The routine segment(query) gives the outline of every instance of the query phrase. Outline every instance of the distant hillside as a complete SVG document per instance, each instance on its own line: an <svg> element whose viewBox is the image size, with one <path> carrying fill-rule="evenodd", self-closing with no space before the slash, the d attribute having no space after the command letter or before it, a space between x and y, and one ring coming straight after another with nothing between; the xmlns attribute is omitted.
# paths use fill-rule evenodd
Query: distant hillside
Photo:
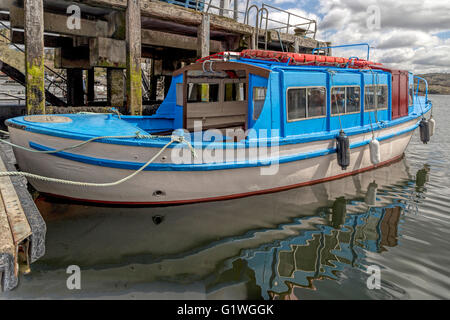
<svg viewBox="0 0 450 320"><path fill-rule="evenodd" d="M429 87L429 93L432 94L445 94L450 95L450 73L431 73L429 74L419 75L419 76L424 78L427 80ZM425 88L425 86L422 82L421 85L419 89L424 92Z"/></svg>

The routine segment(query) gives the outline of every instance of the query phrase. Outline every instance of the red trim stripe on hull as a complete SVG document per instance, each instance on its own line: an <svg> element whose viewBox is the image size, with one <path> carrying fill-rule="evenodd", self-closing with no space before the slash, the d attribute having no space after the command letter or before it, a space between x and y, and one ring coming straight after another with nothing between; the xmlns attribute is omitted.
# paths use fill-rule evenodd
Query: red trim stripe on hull
<svg viewBox="0 0 450 320"><path fill-rule="evenodd" d="M59 195L48 193L45 194L53 197L66 199L71 201L93 203L101 204L138 206L139 205L174 205L194 203L219 201L240 198L251 196L278 192L301 187L307 186L338 179L357 174L391 164L402 159L404 154L378 164L338 175L312 181L286 186L244 193L215 197L186 200L170 201L148 202L131 202L109 201L82 199L75 198Z"/></svg>

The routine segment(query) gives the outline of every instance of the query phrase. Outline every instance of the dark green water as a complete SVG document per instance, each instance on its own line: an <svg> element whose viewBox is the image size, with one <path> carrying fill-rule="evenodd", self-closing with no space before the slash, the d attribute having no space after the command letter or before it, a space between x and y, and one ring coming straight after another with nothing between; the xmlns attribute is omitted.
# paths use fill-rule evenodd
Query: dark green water
<svg viewBox="0 0 450 320"><path fill-rule="evenodd" d="M432 96L437 129L430 144L423 145L415 132L403 160L386 167L328 183L277 193L221 202L154 208L131 208L95 207L40 198L37 203L47 222L47 254L32 266L32 273L21 277L19 288L11 292L1 294L0 298L51 298L205 299L450 299L450 241L450 128L450 96ZM77 264L81 269L81 290L69 291L66 286L66 267ZM374 265L381 269L381 288L369 290L367 286L367 267Z"/></svg>

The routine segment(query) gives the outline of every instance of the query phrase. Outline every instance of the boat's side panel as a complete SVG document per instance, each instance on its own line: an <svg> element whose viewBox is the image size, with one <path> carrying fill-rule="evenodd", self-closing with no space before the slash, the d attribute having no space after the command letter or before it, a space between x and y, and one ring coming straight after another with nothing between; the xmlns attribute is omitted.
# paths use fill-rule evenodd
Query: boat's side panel
<svg viewBox="0 0 450 320"><path fill-rule="evenodd" d="M225 159L209 156L213 152L203 152L197 148L197 158L192 158L189 149L184 145L185 164L180 164L177 156L183 154L180 150L168 149L150 166L148 170L154 170L156 165L166 171L173 170L214 170L214 166L233 168L244 166L246 162L251 162L257 167L256 160L262 160L279 157L281 162L293 161L296 156L304 154L311 154L323 152L333 152L335 145L335 139L283 145L265 148L266 145L256 144L250 148L234 149L235 159L226 158L226 149L223 153ZM109 144L109 143L92 142L79 148L67 151L72 155L80 158L87 157L102 160L110 160L124 163L122 167L127 168L126 163L133 163L135 166L129 166L130 169L136 169L140 167L158 152L161 148L155 148ZM25 147L39 145L51 150L65 148L81 142L81 141L45 135L22 130L15 128L10 128L12 142ZM375 132L375 137L381 140L398 132L412 130L417 123L417 120L411 120L392 127L384 128ZM369 142L372 137L371 131L357 135L349 136L351 146L357 146ZM29 161L33 162L36 154L23 155L28 158L18 162L23 166ZM234 162L243 162L242 166ZM215 149L213 142L210 149ZM191 169L193 163L197 168ZM172 169L175 164L178 169ZM222 144L215 144L221 148ZM382 161L387 160L382 157Z"/></svg>
<svg viewBox="0 0 450 320"><path fill-rule="evenodd" d="M297 186L306 185L337 178L373 168L370 159L369 147L365 145L351 150L351 165L347 171L343 171L337 164L335 154L312 158L280 164L277 173L271 176L263 175L260 167L251 167L226 170L198 171L145 171L123 184L113 187L81 187L47 182L31 179L29 180L38 191L72 198L92 201L118 203L177 203L224 199L286 189ZM129 170L97 166L73 161L52 155L42 154L33 154L15 149L16 155L23 171L37 173L44 176L76 181L89 182L110 182L118 180L134 172ZM381 142L381 155L383 162L387 163L401 157L408 144L413 131L406 133Z"/></svg>

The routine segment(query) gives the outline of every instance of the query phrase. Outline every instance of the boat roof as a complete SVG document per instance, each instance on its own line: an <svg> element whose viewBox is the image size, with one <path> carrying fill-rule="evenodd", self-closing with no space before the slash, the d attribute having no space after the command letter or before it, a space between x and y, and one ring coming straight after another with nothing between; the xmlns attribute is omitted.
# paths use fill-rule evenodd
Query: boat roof
<svg viewBox="0 0 450 320"><path fill-rule="evenodd" d="M214 71L233 70L237 70L241 69L246 70L253 74L268 78L271 72L277 69L282 69L296 71L312 71L316 70L321 71L325 70L339 72L347 72L356 73L354 72L382 73L391 72L396 70L383 66L373 66L369 68L346 68L329 65L298 65L275 61L244 58L240 58L238 59L230 59L229 61L217 60L212 59L210 63L200 62L195 63L180 69L174 72L174 76L178 76L188 71L195 70L201 70L210 71L210 67Z"/></svg>

